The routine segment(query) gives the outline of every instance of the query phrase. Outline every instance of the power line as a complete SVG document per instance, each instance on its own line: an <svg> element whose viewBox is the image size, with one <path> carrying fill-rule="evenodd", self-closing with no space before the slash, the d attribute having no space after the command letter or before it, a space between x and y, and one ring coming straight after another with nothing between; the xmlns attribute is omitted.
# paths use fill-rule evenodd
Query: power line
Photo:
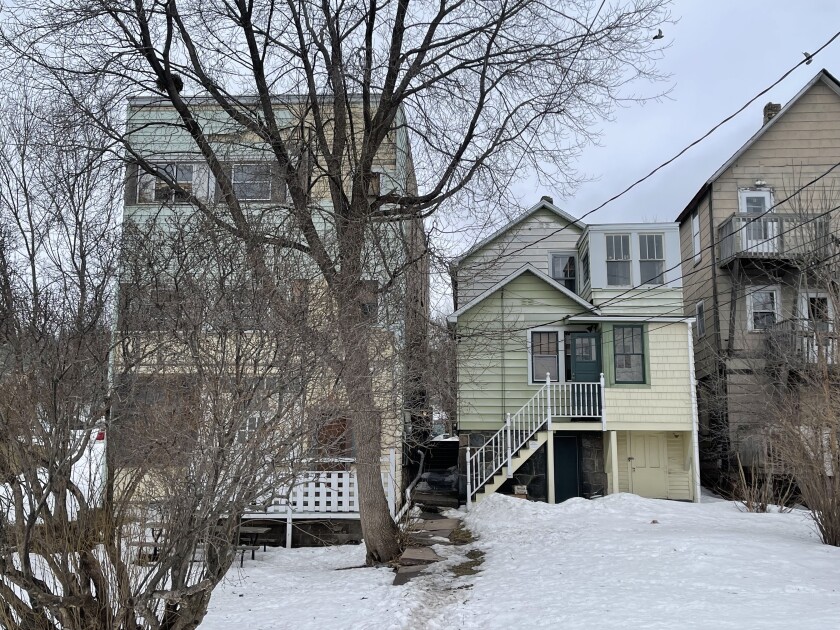
<svg viewBox="0 0 840 630"><path fill-rule="evenodd" d="M578 224L585 218L623 196L678 159L693 147L699 144L710 136L721 127L736 117L756 101L782 82L799 67L811 61L803 59L782 74L779 78L756 94L734 112L717 123L705 133L687 145L677 153L642 177L638 179L621 191L579 217L570 223L559 228L528 244L505 254L502 256L509 256L555 235L572 225ZM811 58L818 54L840 37L840 31L838 31L823 44L812 54Z"/></svg>

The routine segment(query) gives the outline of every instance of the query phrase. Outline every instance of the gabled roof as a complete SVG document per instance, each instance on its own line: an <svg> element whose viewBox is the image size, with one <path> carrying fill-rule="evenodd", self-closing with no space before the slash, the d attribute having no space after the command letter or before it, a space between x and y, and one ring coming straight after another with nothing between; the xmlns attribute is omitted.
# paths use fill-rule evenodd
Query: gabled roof
<svg viewBox="0 0 840 630"><path fill-rule="evenodd" d="M464 259L485 246L512 228L518 225L540 210L545 208L570 224L576 225L583 229L587 226L585 223L563 211L546 198L542 198L539 202L530 208L523 214L507 224L456 258L453 262L456 265L460 264Z"/></svg>
<svg viewBox="0 0 840 630"><path fill-rule="evenodd" d="M830 73L825 69L821 69L770 121L765 124L720 167L701 187L675 221L681 223L694 207L699 200L705 195L712 183L716 180L771 128L781 119L794 104L817 83L821 81L840 97L840 82Z"/></svg>
<svg viewBox="0 0 840 630"><path fill-rule="evenodd" d="M549 276L529 263L523 266L476 297L447 317L447 322L455 322L459 316L472 308L503 287L528 271L571 299L578 304L592 313L596 314L600 314L600 310L563 285L559 283Z"/></svg>

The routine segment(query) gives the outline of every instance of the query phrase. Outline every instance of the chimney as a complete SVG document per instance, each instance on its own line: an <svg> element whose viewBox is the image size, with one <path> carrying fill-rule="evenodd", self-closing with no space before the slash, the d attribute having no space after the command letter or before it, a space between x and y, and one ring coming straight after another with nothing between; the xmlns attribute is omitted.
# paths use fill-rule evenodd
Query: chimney
<svg viewBox="0 0 840 630"><path fill-rule="evenodd" d="M764 107L763 112L763 125L765 125L774 117L779 113L781 109L781 105L777 103L768 102Z"/></svg>
<svg viewBox="0 0 840 630"><path fill-rule="evenodd" d="M553 204L553 199L552 197L547 195L543 195L541 198L541 200L550 203L548 204Z"/></svg>

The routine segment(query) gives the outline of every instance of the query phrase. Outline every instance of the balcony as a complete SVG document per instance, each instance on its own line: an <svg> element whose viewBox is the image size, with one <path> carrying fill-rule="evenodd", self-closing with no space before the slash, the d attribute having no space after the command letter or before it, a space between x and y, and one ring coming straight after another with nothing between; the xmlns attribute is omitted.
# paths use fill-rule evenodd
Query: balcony
<svg viewBox="0 0 840 630"><path fill-rule="evenodd" d="M817 321L805 319L788 319L780 322L768 329L767 348L771 362L792 366L825 365L840 365L840 334L834 330L833 321Z"/></svg>
<svg viewBox="0 0 840 630"><path fill-rule="evenodd" d="M785 214L773 213L755 216L742 213L735 213L725 220L718 228L718 260L721 265L725 265L737 257L774 260L800 258L818 251L828 245L828 217L804 217L798 214Z"/></svg>

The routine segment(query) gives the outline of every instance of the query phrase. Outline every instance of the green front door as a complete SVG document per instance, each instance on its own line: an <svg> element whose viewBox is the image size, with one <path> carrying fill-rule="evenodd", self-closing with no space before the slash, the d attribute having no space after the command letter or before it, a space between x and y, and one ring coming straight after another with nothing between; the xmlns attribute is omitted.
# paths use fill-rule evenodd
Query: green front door
<svg viewBox="0 0 840 630"><path fill-rule="evenodd" d="M554 501L559 503L573 497L578 497L580 493L579 488L579 462L578 439L576 435L554 434Z"/></svg>
<svg viewBox="0 0 840 630"><path fill-rule="evenodd" d="M570 333L571 371L571 381L579 383L599 383L602 371L600 337L600 333L576 333ZM570 395L572 403L572 416L583 419L596 417L600 416L601 409L599 388L591 386L582 386L573 390Z"/></svg>
<svg viewBox="0 0 840 630"><path fill-rule="evenodd" d="M571 354L571 382L599 382L602 370L601 363L600 333L591 333L574 332L570 334Z"/></svg>

